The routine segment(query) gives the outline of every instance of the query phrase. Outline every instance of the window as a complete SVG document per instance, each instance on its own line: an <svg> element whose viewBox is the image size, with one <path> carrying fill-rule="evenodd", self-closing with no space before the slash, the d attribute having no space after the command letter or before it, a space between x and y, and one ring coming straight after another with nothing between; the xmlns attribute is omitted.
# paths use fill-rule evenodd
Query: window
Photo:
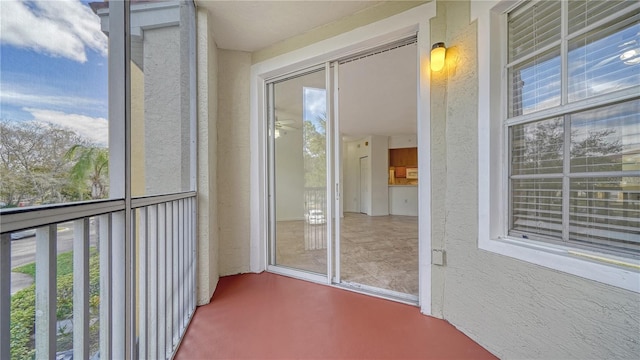
<svg viewBox="0 0 640 360"><path fill-rule="evenodd" d="M631 256L640 254L640 104L638 88L640 81L640 13L627 10L632 2L573 1L555 2L525 2L507 14L507 118L505 122L509 148L509 204L508 235L520 238L563 243Z"/></svg>
<svg viewBox="0 0 640 360"><path fill-rule="evenodd" d="M484 1L471 3L472 19L478 20L478 164L479 248L485 250L640 293L640 122L640 3L632 1Z"/></svg>

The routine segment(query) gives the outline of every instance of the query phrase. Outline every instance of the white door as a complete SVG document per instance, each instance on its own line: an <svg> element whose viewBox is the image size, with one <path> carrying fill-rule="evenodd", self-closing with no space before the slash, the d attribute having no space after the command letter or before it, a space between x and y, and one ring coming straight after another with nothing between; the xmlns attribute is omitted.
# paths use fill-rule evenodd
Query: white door
<svg viewBox="0 0 640 360"><path fill-rule="evenodd" d="M370 195L369 172L370 166L368 157L361 157L360 160L360 213L370 214Z"/></svg>

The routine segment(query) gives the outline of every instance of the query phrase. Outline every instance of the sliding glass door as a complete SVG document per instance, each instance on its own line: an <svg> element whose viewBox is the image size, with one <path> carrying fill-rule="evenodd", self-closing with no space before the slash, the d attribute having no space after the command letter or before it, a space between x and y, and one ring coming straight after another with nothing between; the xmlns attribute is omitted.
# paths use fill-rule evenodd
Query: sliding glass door
<svg viewBox="0 0 640 360"><path fill-rule="evenodd" d="M282 79L267 83L268 102L269 166L270 225L269 248L269 265L298 270L318 274L327 274L328 248L330 230L330 216L328 209L327 170L327 94L324 66Z"/></svg>

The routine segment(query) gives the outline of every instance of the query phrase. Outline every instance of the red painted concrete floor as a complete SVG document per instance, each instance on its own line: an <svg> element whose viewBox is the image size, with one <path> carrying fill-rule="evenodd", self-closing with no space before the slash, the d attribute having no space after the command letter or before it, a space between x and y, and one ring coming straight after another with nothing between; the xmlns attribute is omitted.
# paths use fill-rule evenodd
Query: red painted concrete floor
<svg viewBox="0 0 640 360"><path fill-rule="evenodd" d="M421 315L419 308L339 289L264 272L260 274L246 274L221 278L211 303L197 309L175 359L418 359L496 359L493 355L445 321Z"/></svg>

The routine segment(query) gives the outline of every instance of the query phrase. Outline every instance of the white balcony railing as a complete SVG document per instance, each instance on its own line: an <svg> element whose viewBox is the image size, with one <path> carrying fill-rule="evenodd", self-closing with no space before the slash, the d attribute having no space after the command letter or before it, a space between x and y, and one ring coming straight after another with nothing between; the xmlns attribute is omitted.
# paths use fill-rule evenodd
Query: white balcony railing
<svg viewBox="0 0 640 360"><path fill-rule="evenodd" d="M108 359L126 357L124 347L130 344L134 358L172 358L195 309L195 244L196 192L132 199L128 212L124 200L110 200L30 208L5 210L0 213L0 358L68 358L72 354L74 359ZM30 297L12 293L12 274L26 258L35 261L35 285L27 285L23 291L32 291L34 300L29 303ZM35 239L12 240L11 234L29 229L36 229ZM130 216L131 236L124 236L126 213ZM18 319L24 323L25 316L34 322L21 328ZM72 258L72 271L64 262ZM27 301L12 301L13 295ZM65 278L65 270L73 273ZM130 244L124 243L127 238L132 239Z"/></svg>

